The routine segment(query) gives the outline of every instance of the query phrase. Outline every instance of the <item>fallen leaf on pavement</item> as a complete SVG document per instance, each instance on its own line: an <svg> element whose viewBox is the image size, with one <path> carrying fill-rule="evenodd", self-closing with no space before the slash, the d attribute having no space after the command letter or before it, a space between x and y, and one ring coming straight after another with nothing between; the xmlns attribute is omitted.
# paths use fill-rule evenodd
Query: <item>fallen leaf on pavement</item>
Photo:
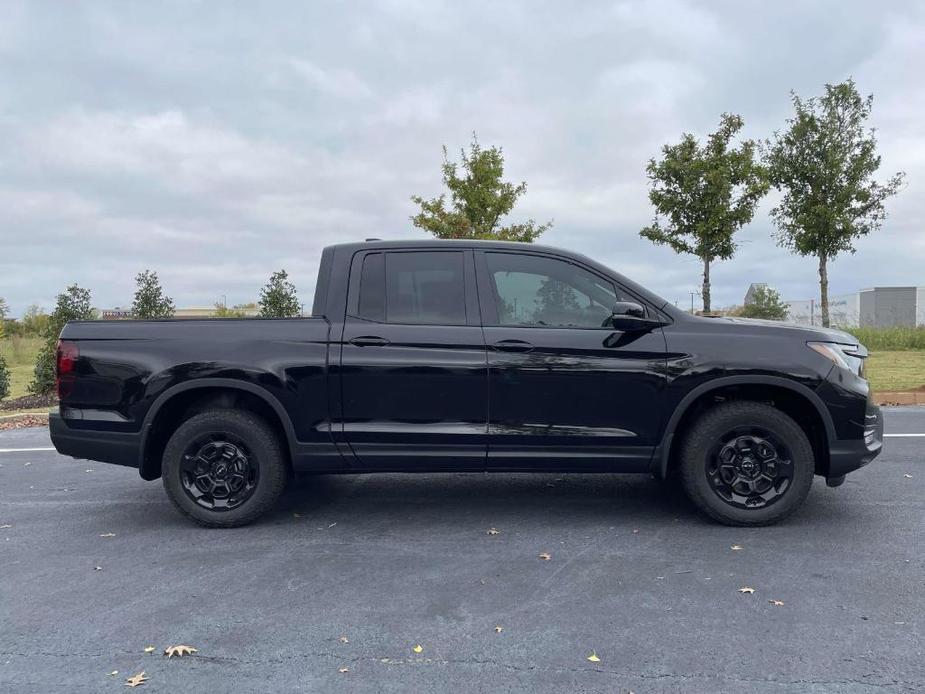
<svg viewBox="0 0 925 694"><path fill-rule="evenodd" d="M768 601L769 603L775 606L783 606L784 602L782 601L772 599Z"/></svg>
<svg viewBox="0 0 925 694"><path fill-rule="evenodd" d="M149 679L145 676L145 671L142 671L137 674L131 677L127 678L126 682L126 686L133 688L143 684L143 683Z"/></svg>
<svg viewBox="0 0 925 694"><path fill-rule="evenodd" d="M94 569L94 571L100 571L102 570L102 566L95 566Z"/></svg>
<svg viewBox="0 0 925 694"><path fill-rule="evenodd" d="M342 643L347 644L345 643L349 643L349 640L347 636L345 635L341 635L338 640Z"/></svg>
<svg viewBox="0 0 925 694"><path fill-rule="evenodd" d="M502 633L503 629L503 627L499 625L498 625L494 627L494 631L497 633Z"/></svg>
<svg viewBox="0 0 925 694"><path fill-rule="evenodd" d="M414 646L412 650L416 653L420 653L423 651L423 647L419 644Z"/></svg>
<svg viewBox="0 0 925 694"><path fill-rule="evenodd" d="M151 645L152 646L147 646L143 649L145 653L150 653L154 651L155 650L155 646Z"/></svg>
<svg viewBox="0 0 925 694"><path fill-rule="evenodd" d="M117 670L115 670L109 673L110 676L114 676L120 673L119 672L118 670Z"/></svg>
<svg viewBox="0 0 925 694"><path fill-rule="evenodd" d="M907 478L911 479L913 476L910 474L904 474L904 477Z"/></svg>
<svg viewBox="0 0 925 694"><path fill-rule="evenodd" d="M539 554L539 558L542 560L547 561L551 559L551 555L546 552L544 552Z"/></svg>
<svg viewBox="0 0 925 694"><path fill-rule="evenodd" d="M114 533L110 532L108 533L104 533L99 535L100 537L105 538L111 537L115 537L117 535Z"/></svg>
<svg viewBox="0 0 925 694"><path fill-rule="evenodd" d="M189 646L181 644L167 647L164 651L164 655L170 658L174 656L181 657L198 652L196 648Z"/></svg>
<svg viewBox="0 0 925 694"><path fill-rule="evenodd" d="M739 545L733 545L729 548L733 551L738 551L743 549L743 547Z"/></svg>
<svg viewBox="0 0 925 694"><path fill-rule="evenodd" d="M592 651L591 655L587 656L587 660L595 663L600 662L600 658L598 657L594 651Z"/></svg>
<svg viewBox="0 0 925 694"><path fill-rule="evenodd" d="M496 528L492 527L487 530L487 534L490 535L495 535L500 534L501 531Z"/></svg>
<svg viewBox="0 0 925 694"><path fill-rule="evenodd" d="M755 592L755 589L751 587L746 586L738 589L738 592L746 594L751 594Z"/></svg>
<svg viewBox="0 0 925 694"><path fill-rule="evenodd" d="M10 524L2 524L4 525L0 525L0 529L8 529L12 527L12 525Z"/></svg>
<svg viewBox="0 0 925 694"><path fill-rule="evenodd" d="M346 667L342 667L340 668L339 668L338 672L343 674L344 673L348 673L349 671L350 670Z"/></svg>

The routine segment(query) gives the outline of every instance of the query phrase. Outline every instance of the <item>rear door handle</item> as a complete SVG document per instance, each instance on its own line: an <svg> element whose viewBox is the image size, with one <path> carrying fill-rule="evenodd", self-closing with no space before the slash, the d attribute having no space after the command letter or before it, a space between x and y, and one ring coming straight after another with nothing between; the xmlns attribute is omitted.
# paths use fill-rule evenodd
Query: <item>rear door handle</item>
<svg viewBox="0 0 925 694"><path fill-rule="evenodd" d="M531 352L535 347L530 343L522 340L512 339L499 341L493 344L493 348L499 351L514 352Z"/></svg>
<svg viewBox="0 0 925 694"><path fill-rule="evenodd" d="M389 340L376 336L359 336L349 340L350 343L357 346L385 346L390 344Z"/></svg>

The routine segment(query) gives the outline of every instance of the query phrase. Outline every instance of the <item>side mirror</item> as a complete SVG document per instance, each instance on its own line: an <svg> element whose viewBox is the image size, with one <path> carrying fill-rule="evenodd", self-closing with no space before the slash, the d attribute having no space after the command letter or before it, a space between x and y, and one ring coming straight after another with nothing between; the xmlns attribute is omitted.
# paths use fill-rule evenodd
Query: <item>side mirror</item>
<svg viewBox="0 0 925 694"><path fill-rule="evenodd" d="M660 321L646 318L645 310L639 303L622 301L615 303L612 309L611 323L614 329L623 331L646 330L656 327L662 323Z"/></svg>

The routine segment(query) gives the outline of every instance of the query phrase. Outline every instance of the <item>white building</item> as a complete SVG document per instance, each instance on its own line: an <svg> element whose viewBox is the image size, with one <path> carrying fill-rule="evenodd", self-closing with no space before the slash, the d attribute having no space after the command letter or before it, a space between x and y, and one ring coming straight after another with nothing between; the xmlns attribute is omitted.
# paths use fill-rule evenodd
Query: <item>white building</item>
<svg viewBox="0 0 925 694"><path fill-rule="evenodd" d="M881 327L925 325L925 286L913 287L877 287L864 289L852 294L829 297L830 322L833 326L854 327ZM791 322L807 325L821 325L821 314L818 299L787 301L789 309L788 318Z"/></svg>

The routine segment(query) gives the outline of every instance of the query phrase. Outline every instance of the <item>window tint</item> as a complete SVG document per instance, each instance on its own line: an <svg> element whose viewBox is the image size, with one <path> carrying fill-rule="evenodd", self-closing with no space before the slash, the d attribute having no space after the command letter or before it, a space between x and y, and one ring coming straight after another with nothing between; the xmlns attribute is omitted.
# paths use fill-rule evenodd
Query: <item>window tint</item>
<svg viewBox="0 0 925 694"><path fill-rule="evenodd" d="M386 254L386 320L391 323L432 324L461 325L466 323L464 272L463 252L421 252L396 252Z"/></svg>
<svg viewBox="0 0 925 694"><path fill-rule="evenodd" d="M556 327L573 327L594 328L603 327L611 315L613 304L621 299L610 282L569 262L539 256L504 253L486 253L486 260L494 287L499 324Z"/></svg>
<svg viewBox="0 0 925 694"><path fill-rule="evenodd" d="M380 253L366 255L363 262L359 294L358 315L364 318L377 321L385 321L385 286L384 255Z"/></svg>

